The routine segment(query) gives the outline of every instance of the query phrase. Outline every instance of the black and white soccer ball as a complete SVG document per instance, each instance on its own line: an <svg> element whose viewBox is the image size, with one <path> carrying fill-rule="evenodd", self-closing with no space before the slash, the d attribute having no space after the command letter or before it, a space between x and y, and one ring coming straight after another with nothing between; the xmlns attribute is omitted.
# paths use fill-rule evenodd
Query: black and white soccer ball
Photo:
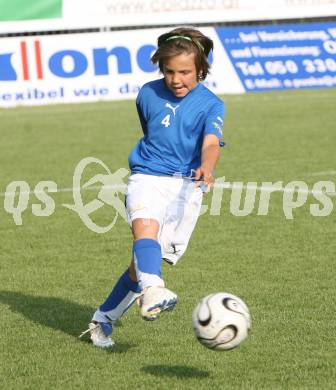
<svg viewBox="0 0 336 390"><path fill-rule="evenodd" d="M238 346L246 339L251 328L251 317L249 309L242 299L229 293L219 292L204 297L193 311L192 319L194 331L197 338L202 344L208 348L215 350L229 350Z"/></svg>

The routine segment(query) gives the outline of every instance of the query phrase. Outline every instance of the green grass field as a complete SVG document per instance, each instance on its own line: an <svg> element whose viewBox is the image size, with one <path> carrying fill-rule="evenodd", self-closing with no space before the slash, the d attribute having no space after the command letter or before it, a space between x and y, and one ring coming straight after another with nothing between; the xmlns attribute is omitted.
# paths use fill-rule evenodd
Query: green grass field
<svg viewBox="0 0 336 390"><path fill-rule="evenodd" d="M310 193L306 205L294 211L294 220L287 220L284 216L281 193L272 194L268 216L259 216L256 209L247 217L236 217L230 213L230 189L224 192L220 216L202 215L185 256L176 267L163 266L167 286L178 293L180 302L175 311L152 323L143 322L135 306L116 324L114 336L117 346L109 351L94 349L87 339L81 341L77 337L86 327L92 313L102 301L130 260L131 236L129 228L121 218L108 234L98 234L90 231L75 213L63 207L62 203L73 203L71 191L51 194L56 203L55 212L47 218L32 215L32 204L40 203L34 194L30 195L28 207L22 214L23 226L16 226L12 216L4 210L4 194L9 183L19 180L26 181L32 191L40 180L53 180L61 190L71 188L74 168L83 157L94 156L105 162L113 172L127 165L127 155L141 134L133 101L52 106L0 110L0 230L1 234L0 259L0 389L8 389L244 389L249 390L336 389L335 243L336 209L327 217L313 217L308 210L311 203L318 203ZM217 176L225 176L227 181L288 182L295 180L305 181L310 188L320 180L336 181L336 115L335 110L336 90L315 90L225 97L227 112L224 138L227 142L217 169ZM252 331L247 341L237 349L227 352L213 352L201 346L194 337L191 324L191 312L201 297L215 291L231 292L243 298L250 307L253 318ZM96 221L107 225L115 215L111 206L105 206L97 212ZM96 198L98 190L85 192L86 201ZM211 193L204 200L204 204L210 205Z"/></svg>

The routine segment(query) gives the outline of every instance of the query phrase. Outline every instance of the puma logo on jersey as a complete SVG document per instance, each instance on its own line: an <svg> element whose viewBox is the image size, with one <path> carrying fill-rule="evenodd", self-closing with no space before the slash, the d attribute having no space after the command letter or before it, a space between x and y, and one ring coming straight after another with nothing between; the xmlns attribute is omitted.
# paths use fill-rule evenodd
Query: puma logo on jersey
<svg viewBox="0 0 336 390"><path fill-rule="evenodd" d="M170 104L171 103L166 103L165 107L170 108L173 112L174 116L176 115L176 111L179 106L180 105L175 106L175 107Z"/></svg>

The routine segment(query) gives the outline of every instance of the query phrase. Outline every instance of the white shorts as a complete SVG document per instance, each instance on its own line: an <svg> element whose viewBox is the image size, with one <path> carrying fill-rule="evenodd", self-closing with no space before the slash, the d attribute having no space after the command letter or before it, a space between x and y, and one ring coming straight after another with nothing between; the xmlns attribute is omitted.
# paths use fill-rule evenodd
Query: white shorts
<svg viewBox="0 0 336 390"><path fill-rule="evenodd" d="M162 256L164 260L171 264L175 264L185 252L192 233L194 229L201 209L203 194L201 189L195 186L195 183L190 180L177 177L165 177L142 174L132 174L129 179L126 196L126 209L129 222L131 226L133 220L140 218L145 219L154 219L158 222L160 227L158 239L161 246Z"/></svg>

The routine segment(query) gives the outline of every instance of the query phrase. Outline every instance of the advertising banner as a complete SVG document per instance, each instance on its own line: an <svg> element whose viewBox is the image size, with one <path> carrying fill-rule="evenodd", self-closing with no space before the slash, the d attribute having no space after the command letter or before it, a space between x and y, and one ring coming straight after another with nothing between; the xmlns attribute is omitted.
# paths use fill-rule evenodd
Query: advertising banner
<svg viewBox="0 0 336 390"><path fill-rule="evenodd" d="M0 55L0 107L8 107L20 105L34 105L66 102L84 102L106 100L134 99L143 83L161 77L157 67L151 64L150 59L156 48L156 38L168 29L151 29L149 30L134 30L99 33L69 34L65 36L53 35L6 38L1 40ZM211 73L204 83L217 94L252 92L270 90L332 87L336 87L336 23L322 24L308 24L222 28L202 28L202 32L213 39L215 48L211 61Z"/></svg>
<svg viewBox="0 0 336 390"><path fill-rule="evenodd" d="M270 1L260 0L147 0L85 0L64 0L64 16L73 15L76 8L76 14L83 19L90 20L94 19L99 20L105 25L140 25L138 24L148 25L196 23L206 23L253 20L265 20L294 18L315 17L336 15L336 0L274 0Z"/></svg>
<svg viewBox="0 0 336 390"><path fill-rule="evenodd" d="M320 24L306 24L225 28L215 29L246 91L254 91L286 89L311 88L336 87L336 23Z"/></svg>
<svg viewBox="0 0 336 390"><path fill-rule="evenodd" d="M292 19L314 18L336 16L336 0L274 0L270 1L258 0L124 0L0 0L0 33L17 33L23 31L41 31L98 28L141 26L155 26L185 24L198 24L228 22ZM14 22L20 19L20 23Z"/></svg>
<svg viewBox="0 0 336 390"><path fill-rule="evenodd" d="M66 102L80 102L134 98L140 88L145 82L161 77L157 67L151 64L150 58L156 48L156 38L167 29L155 30L121 31L101 33L60 35L9 38L1 40L0 57L0 107L7 107L19 105L33 105ZM242 84L228 58L214 29L209 27L201 30L214 39L216 51L213 57L213 63L211 75L207 78L206 83L213 91L218 92L239 93L244 91Z"/></svg>

